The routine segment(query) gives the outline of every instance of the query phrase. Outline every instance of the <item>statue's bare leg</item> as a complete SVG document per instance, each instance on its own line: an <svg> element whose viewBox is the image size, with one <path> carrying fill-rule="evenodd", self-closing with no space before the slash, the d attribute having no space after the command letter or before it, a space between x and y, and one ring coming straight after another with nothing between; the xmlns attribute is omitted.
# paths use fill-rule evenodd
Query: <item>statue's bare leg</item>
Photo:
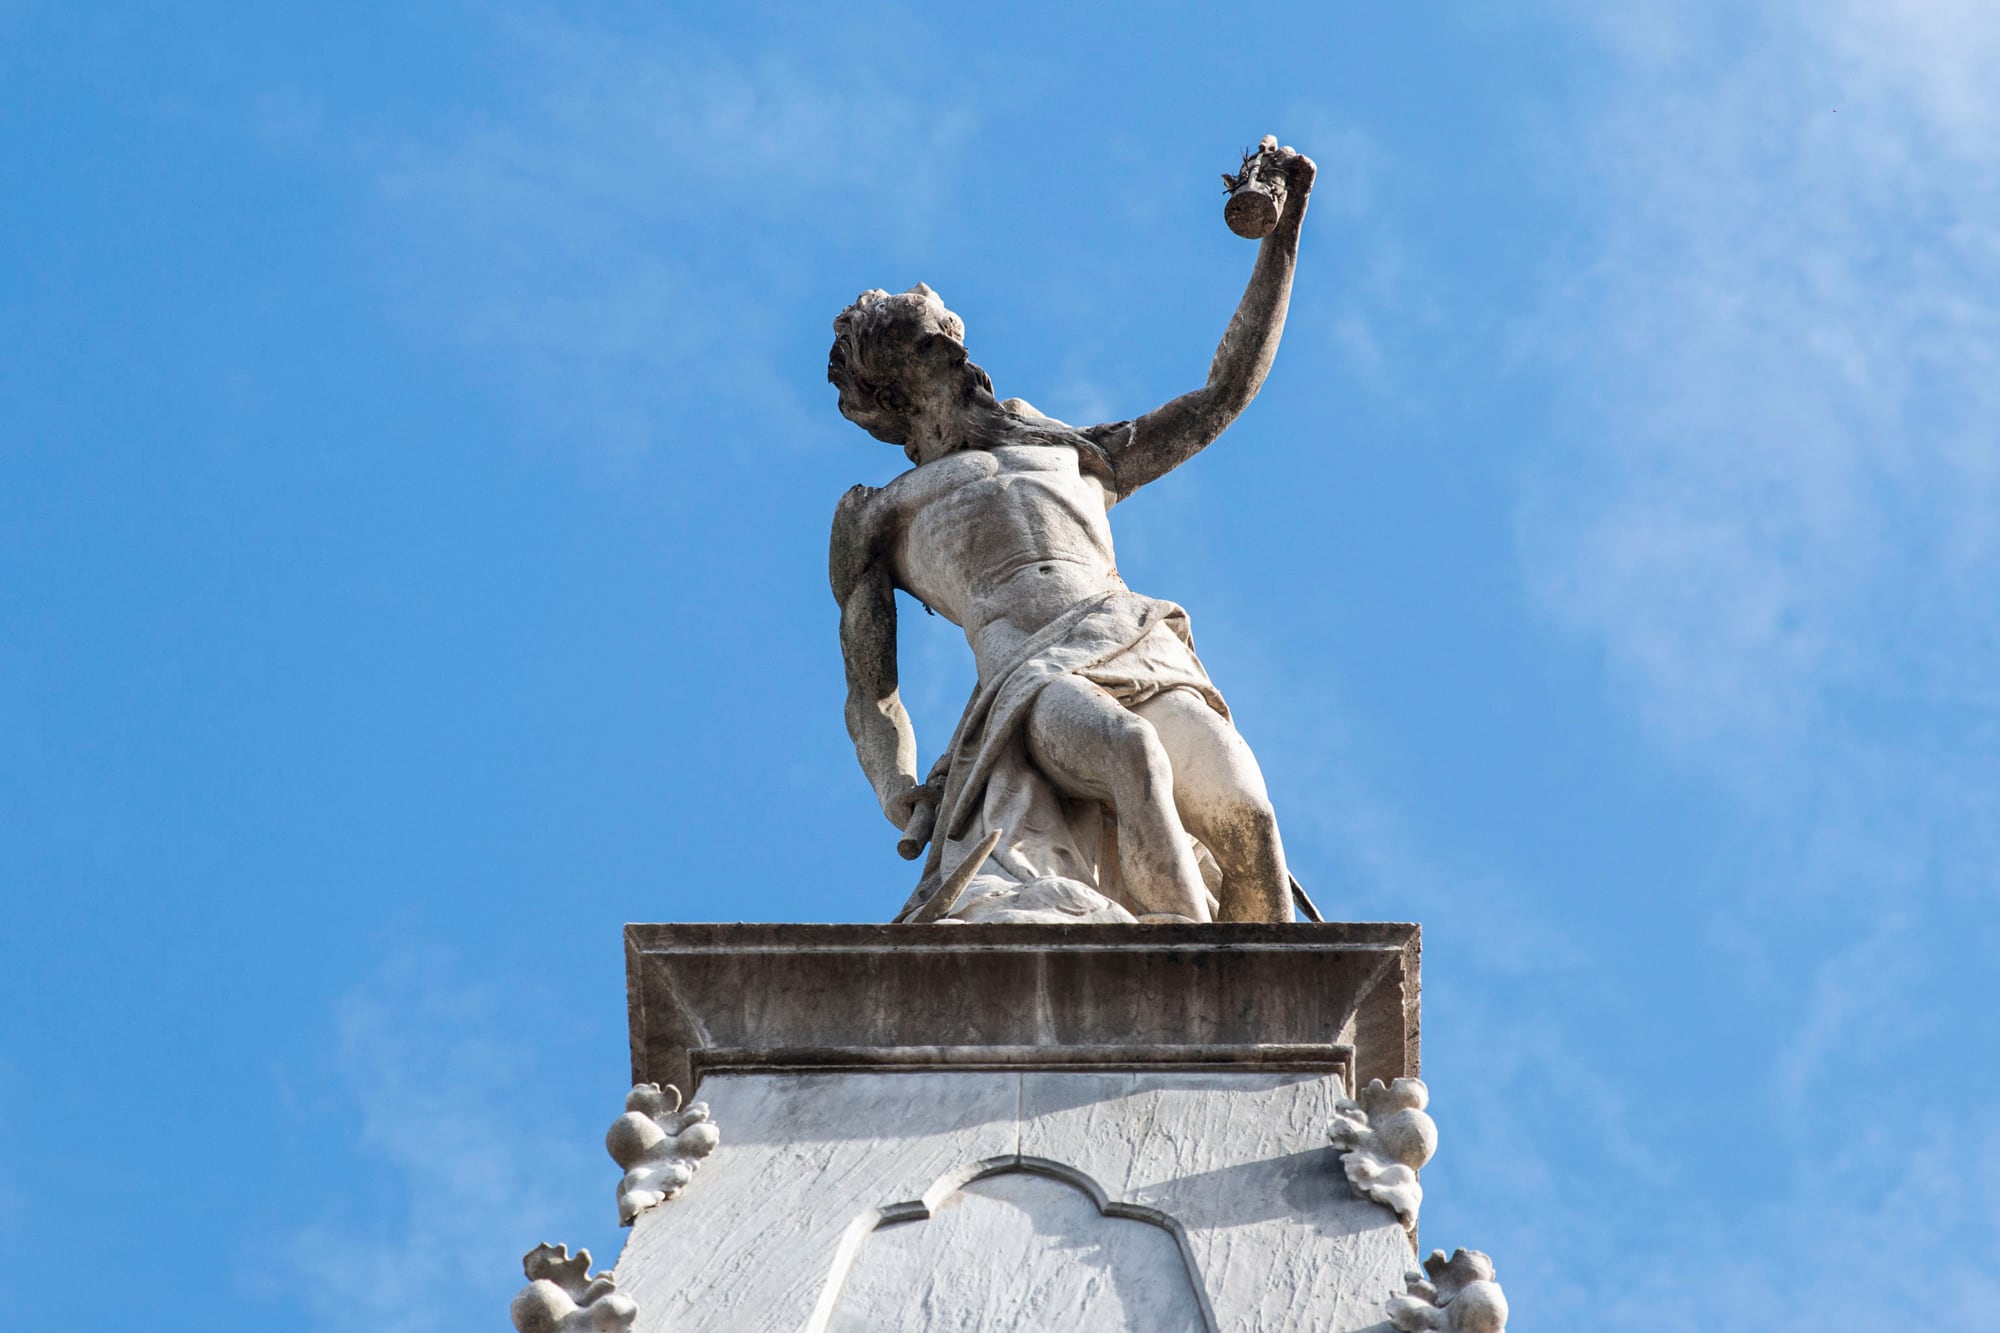
<svg viewBox="0 0 2000 1333"><path fill-rule="evenodd" d="M1119 867L1132 907L1142 913L1173 913L1198 921L1210 920L1206 890L1176 808L1173 765L1153 725L1124 707L1100 687L1077 676L1061 676L1042 687L1030 712L1025 733L1030 757L1055 784L1069 795L1108 803L1117 814Z"/></svg>
<svg viewBox="0 0 2000 1333"><path fill-rule="evenodd" d="M1249 747L1234 727L1191 689L1172 689L1136 706L1134 711L1148 722L1170 758L1175 803L1183 825L1207 846L1223 872L1218 919L1225 921L1291 921L1293 917L1289 877L1279 832L1260 769Z"/></svg>

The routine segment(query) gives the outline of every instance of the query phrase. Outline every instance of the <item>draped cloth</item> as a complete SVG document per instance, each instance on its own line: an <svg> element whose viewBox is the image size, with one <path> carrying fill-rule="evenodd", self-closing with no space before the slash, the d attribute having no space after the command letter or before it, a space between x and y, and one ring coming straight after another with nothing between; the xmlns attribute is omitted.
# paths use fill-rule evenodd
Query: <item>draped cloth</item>
<svg viewBox="0 0 2000 1333"><path fill-rule="evenodd" d="M1095 682L1128 708L1172 689L1192 689L1226 720L1229 710L1194 653L1187 613L1176 604L1118 589L1077 604L1040 630L1005 663L981 678L930 781L943 783L925 874L957 865L990 830L1001 830L1001 841L959 902L979 910L953 913L964 920L1125 919L1122 912L1094 915L1096 894L1128 908L1118 873L1114 816L1101 803L1065 796L1028 755L1025 731L1031 708L1047 683L1069 674ZM1020 915L1041 906L1053 912Z"/></svg>

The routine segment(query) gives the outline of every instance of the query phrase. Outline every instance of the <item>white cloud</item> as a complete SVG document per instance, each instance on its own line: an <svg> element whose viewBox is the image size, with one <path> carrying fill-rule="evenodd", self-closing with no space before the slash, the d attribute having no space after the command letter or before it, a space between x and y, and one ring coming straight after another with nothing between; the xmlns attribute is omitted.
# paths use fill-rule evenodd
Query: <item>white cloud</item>
<svg viewBox="0 0 2000 1333"><path fill-rule="evenodd" d="M1949 1073L1910 1077L1885 1097L1831 1060L1811 1093L1819 1104L1777 1112L1759 1090L1718 1084L1699 1066L1683 1072L1706 1106L1679 1137L1660 1136L1658 1110L1568 1050L1558 1026L1473 1014L1486 1058L1434 1090L1432 1109L1443 1131L1439 1157L1426 1171L1425 1247L1472 1245L1492 1253L1517 1315L1543 1328L1642 1333L1871 1333L1908 1327L1983 1328L2000 1292L2000 1130L1986 1111L1957 1108ZM1468 1023L1466 1006L1457 1005L1452 1023Z"/></svg>
<svg viewBox="0 0 2000 1333"><path fill-rule="evenodd" d="M1351 120L1316 102L1299 102L1283 118L1286 134L1318 167L1301 264L1314 274L1295 291L1289 336L1327 340L1334 365L1350 384L1387 401L1401 411L1420 414L1431 408L1430 350L1421 362L1410 360L1404 344L1416 344L1448 324L1443 289L1424 264L1414 259L1398 213L1382 204L1384 195L1410 183L1398 177L1412 169L1411 161L1392 157L1376 139Z"/></svg>
<svg viewBox="0 0 2000 1333"><path fill-rule="evenodd" d="M355 1152L391 1166L395 1189L376 1221L329 1217L300 1229L283 1244L280 1263L320 1329L333 1333L429 1333L503 1322L506 1303L521 1285L520 1256L543 1240L577 1245L615 1234L610 1185L616 1169L593 1152L590 1139L556 1127L563 1096L538 1080L531 1043L500 1026L493 995L455 982L449 958L411 953L397 959L339 1005L334 1069L359 1115L358 1143L327 1145L328 1170ZM609 1267L616 1254L599 1248L599 1267Z"/></svg>
<svg viewBox="0 0 2000 1333"><path fill-rule="evenodd" d="M2000 644L2000 601L1979 592L2000 575L2000 453L1993 441L2000 410L2000 231L2000 138L1983 132L2000 114L2000 95L1952 71L1994 49L2000 10L1959 6L1956 27L1930 21L1905 29L1897 13L1860 3L1812 9L1745 44L1663 42L1680 57L1652 65L1614 97L1580 172L1602 174L1601 228L1595 265L1564 296L1555 321L1572 331L1558 355L1568 390L1559 406L1575 446L1546 461L1523 520L1524 541L1542 598L1560 620L1597 640L1657 736L1755 785L1779 762L1810 759L1816 736L1841 725L1849 691L1891 700L1907 694L1990 707L2000 696L1989 673L1965 667Z"/></svg>
<svg viewBox="0 0 2000 1333"><path fill-rule="evenodd" d="M1912 1021L1904 996L1916 972L1907 922L1893 915L1882 922L1868 937L1825 958L1815 970L1803 1018L1787 1045L1778 1053L1773 1073L1777 1107L1785 1114L1795 1118L1809 1114L1808 1097L1836 1090L1839 1084L1854 1077L1859 1062L1853 1049L1858 1034L1886 1027L1903 1027Z"/></svg>
<svg viewBox="0 0 2000 1333"><path fill-rule="evenodd" d="M1667 1226L1604 1271L1558 1278L1551 1247L1592 1245L1591 1223L1551 1194L1545 1226L1510 1238L1566 1303L1555 1325L1689 1331L1978 1326L1995 1301L2000 1231L1990 1199L1999 1140L1983 1086L1948 1080L1926 1092L1911 1049L1966 1048L1982 1031L1938 961L1957 946L1940 929L1985 930L2000 853L2000 154L2000 9L1984 4L1900 5L1847 0L1763 8L1620 6L1601 28L1613 59L1572 177L1594 219L1584 269L1555 275L1541 325L1558 384L1558 439L1534 464L1521 514L1521 543L1533 589L1554 621L1602 654L1608 679L1662 750L1730 790L1756 829L1711 925L1718 954L1746 966L1790 1028L1738 1027L1729 1038L1767 1057L1768 1086L1715 1091L1718 1134L1742 1126L1712 1164L1692 1142Z"/></svg>
<svg viewBox="0 0 2000 1333"><path fill-rule="evenodd" d="M739 418L767 426L806 419L789 374L776 373L773 345L786 325L786 304L809 279L793 262L802 245L876 232L907 238L923 234L952 181L974 117L937 62L918 60L924 37L915 25L904 31L905 58L886 63L834 23L804 18L755 54L719 46L666 19L640 30L609 29L542 8L508 21L500 47L521 94L504 122L470 112L391 151L380 179L412 320L471 346L547 434L580 436L614 455L634 455L677 435L719 399ZM816 323L829 323L837 306L808 284Z"/></svg>
<svg viewBox="0 0 2000 1333"><path fill-rule="evenodd" d="M1988 1259L2000 1242L2000 1218L1992 1201L2000 1179L2000 1129L1938 1114L1913 1097L1903 1117L1881 1123L1857 1118L1836 1150L1801 1164L1792 1192L1775 1207L1755 1209L1693 1244L1672 1227L1667 1234L1675 1263L1639 1255L1607 1284L1609 1309L1596 1327L1664 1333L1745 1333L1773 1329L1809 1329L1817 1333L1872 1333L1895 1328L1978 1328L1988 1326L2000 1292L2000 1278Z"/></svg>

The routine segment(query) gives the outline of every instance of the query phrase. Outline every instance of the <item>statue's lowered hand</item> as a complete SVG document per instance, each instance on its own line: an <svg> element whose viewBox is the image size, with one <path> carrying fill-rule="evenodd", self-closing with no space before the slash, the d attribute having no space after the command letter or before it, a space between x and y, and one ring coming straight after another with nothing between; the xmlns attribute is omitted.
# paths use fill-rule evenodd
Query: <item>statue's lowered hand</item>
<svg viewBox="0 0 2000 1333"><path fill-rule="evenodd" d="M933 782L912 784L890 795L883 802L884 813L903 833L896 846L899 854L904 860L913 860L922 854L930 839L938 804L942 796L941 788Z"/></svg>

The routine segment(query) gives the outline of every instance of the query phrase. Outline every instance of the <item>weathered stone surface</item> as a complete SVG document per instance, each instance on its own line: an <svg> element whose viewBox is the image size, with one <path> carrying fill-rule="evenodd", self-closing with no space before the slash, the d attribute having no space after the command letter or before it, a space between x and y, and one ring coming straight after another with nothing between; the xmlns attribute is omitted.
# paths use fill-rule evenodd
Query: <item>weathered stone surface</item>
<svg viewBox="0 0 2000 1333"><path fill-rule="evenodd" d="M1204 1333L1208 1326L1195 1282L1172 1231L1153 1220L1106 1210L1087 1186L1053 1174L1015 1169L975 1178L946 1198L926 1217L880 1224L864 1238L832 1304L829 1333L878 1333L885 1329L991 1329L1010 1319L1014 1328L1100 1333L1142 1329L1152 1333Z"/></svg>
<svg viewBox="0 0 2000 1333"><path fill-rule="evenodd" d="M992 379L968 358L963 322L924 284L898 295L868 290L836 318L827 371L843 414L879 439L902 447L913 466L884 487L854 486L837 505L828 560L848 685L846 721L859 760L907 858L930 848L923 877L901 920L952 918L964 899L1038 920L1072 915L1065 905L1003 905L1039 880L1073 884L1072 904L1095 894L1140 919L1291 921L1291 882L1264 778L1194 650L1188 615L1177 605L1129 591L1118 573L1108 510L1212 443L1252 400L1270 369L1286 319L1300 230L1316 172L1312 161L1270 138L1244 166L1229 220L1262 240L1249 282L1202 385L1134 419L1076 428L994 393ZM895 594L900 589L965 631L979 685L929 777L918 780L916 740L899 692Z"/></svg>
<svg viewBox="0 0 2000 1333"><path fill-rule="evenodd" d="M1364 1329L1380 1319L1384 1292L1398 1288L1411 1256L1392 1215L1352 1195L1323 1139L1319 1111L1338 1105L1344 1089L1336 1077L1192 1073L1028 1075L1023 1085L1022 1155L1062 1161L1096 1179L1108 1194L1173 1219L1221 1329Z"/></svg>
<svg viewBox="0 0 2000 1333"><path fill-rule="evenodd" d="M841 925L632 925L625 931L634 1082L673 1084L689 1096L705 1070L734 1069L1077 1067L1342 1070L1351 1083L1417 1075L1420 933L1414 924L1134 925L1130 926L965 925L949 928Z"/></svg>
<svg viewBox="0 0 2000 1333"><path fill-rule="evenodd" d="M727 1146L705 1165L699 1190L638 1217L617 1273L646 1314L638 1333L747 1329L976 1328L1319 1330L1328 1333L1376 1328L1411 1262L1406 1234L1391 1214L1348 1193L1322 1127L1346 1089L1339 1074L952 1070L927 1072L711 1073L702 1091L732 1131ZM1023 1319L1023 1301L1042 1312Z"/></svg>
<svg viewBox="0 0 2000 1333"><path fill-rule="evenodd" d="M1126 926L631 926L627 932L635 1078L699 1091L729 1135L676 1203L639 1214L617 1273L645 1312L637 1333L894 1328L1375 1331L1410 1265L1410 1239L1394 1212L1352 1193L1325 1128L1364 1077L1399 1078L1416 1071L1420 932L1409 925L1140 925Z"/></svg>
<svg viewBox="0 0 2000 1333"><path fill-rule="evenodd" d="M984 1163L1010 1161L1016 1155L1019 1073L960 1072L949 1074L711 1074L702 1088L716 1115L731 1126L727 1147L704 1166L702 1185L669 1207L644 1213L636 1221L618 1265L622 1285L647 1309L647 1333L824 1328L839 1292L828 1290L836 1272L873 1228L878 1211L903 1202L943 1196Z"/></svg>

